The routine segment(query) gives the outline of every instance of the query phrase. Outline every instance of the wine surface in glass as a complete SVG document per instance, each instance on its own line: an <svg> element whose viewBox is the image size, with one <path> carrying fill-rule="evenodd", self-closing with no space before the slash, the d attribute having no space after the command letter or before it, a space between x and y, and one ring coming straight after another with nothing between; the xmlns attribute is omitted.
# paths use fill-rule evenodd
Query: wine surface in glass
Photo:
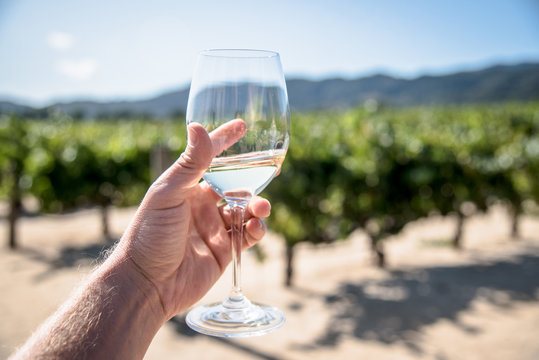
<svg viewBox="0 0 539 360"><path fill-rule="evenodd" d="M259 194L271 181L278 172L285 157L286 150L281 149L255 152L237 155L215 158L206 172L204 178L217 193L223 197L233 196L242 193L249 197Z"/></svg>

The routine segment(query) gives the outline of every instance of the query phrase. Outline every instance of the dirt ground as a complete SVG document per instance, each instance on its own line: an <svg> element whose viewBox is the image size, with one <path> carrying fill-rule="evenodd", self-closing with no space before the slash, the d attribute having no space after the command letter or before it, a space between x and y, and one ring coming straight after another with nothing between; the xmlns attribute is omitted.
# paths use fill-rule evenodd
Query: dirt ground
<svg viewBox="0 0 539 360"><path fill-rule="evenodd" d="M260 264L250 252L244 256L243 287L249 299L277 306L285 312L287 321L283 328L266 336L235 340L213 338L194 333L184 324L182 313L162 327L147 352L146 359L378 359L490 359L539 359L539 218L522 217L519 240L509 237L509 219L502 208L494 208L487 214L474 216L466 222L462 251L455 251L447 244L454 230L455 220L434 217L411 224L399 235L386 243L388 269L380 270L371 265L368 242L360 233L354 234L349 240L319 247L304 245L298 248L296 259L295 288L283 287L283 241L271 233L262 241L267 260ZM106 243L100 236L99 213L91 209L69 214L23 218L19 226L20 249L14 252L1 247L0 259L0 358L5 358L31 334L41 322L51 314L95 265ZM133 213L134 209L114 209L111 214L113 232L118 239ZM228 271L201 302L216 301L225 298L232 280ZM7 233L6 222L1 218L0 231L4 244Z"/></svg>

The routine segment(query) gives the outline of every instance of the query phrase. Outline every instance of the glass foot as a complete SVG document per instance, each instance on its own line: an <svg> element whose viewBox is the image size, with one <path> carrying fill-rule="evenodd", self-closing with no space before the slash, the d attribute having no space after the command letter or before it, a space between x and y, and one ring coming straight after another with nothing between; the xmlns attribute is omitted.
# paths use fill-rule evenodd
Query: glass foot
<svg viewBox="0 0 539 360"><path fill-rule="evenodd" d="M223 337L248 337L264 335L281 327L285 321L285 316L279 309L266 305L255 303L250 303L246 308L231 308L224 305L226 303L216 303L204 306L197 307L190 311L186 318L187 325L192 329L200 333L212 336Z"/></svg>

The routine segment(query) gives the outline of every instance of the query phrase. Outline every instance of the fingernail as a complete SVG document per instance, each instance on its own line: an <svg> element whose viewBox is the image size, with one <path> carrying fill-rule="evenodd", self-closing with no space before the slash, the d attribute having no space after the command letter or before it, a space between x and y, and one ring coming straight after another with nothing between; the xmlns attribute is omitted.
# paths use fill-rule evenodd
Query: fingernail
<svg viewBox="0 0 539 360"><path fill-rule="evenodd" d="M247 124L242 119L238 118L234 119L234 121L238 121L237 125L236 123L235 131L239 134L243 134L246 132L247 128Z"/></svg>
<svg viewBox="0 0 539 360"><path fill-rule="evenodd" d="M244 133L246 132L247 128L247 124L242 120L241 124L239 126L239 132Z"/></svg>
<svg viewBox="0 0 539 360"><path fill-rule="evenodd" d="M265 231L266 230L266 226L264 221L261 219L259 219L258 222L259 222L258 226L261 230Z"/></svg>

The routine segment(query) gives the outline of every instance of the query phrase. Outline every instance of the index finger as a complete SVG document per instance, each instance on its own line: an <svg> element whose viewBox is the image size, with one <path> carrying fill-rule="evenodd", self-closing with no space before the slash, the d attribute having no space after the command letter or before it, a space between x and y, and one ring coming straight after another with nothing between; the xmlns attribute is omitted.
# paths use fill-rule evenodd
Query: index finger
<svg viewBox="0 0 539 360"><path fill-rule="evenodd" d="M244 136L247 129L247 125L243 120L239 119L233 119L221 125L210 133L209 135L212 142L212 158L213 158L219 155L225 150L231 146Z"/></svg>

